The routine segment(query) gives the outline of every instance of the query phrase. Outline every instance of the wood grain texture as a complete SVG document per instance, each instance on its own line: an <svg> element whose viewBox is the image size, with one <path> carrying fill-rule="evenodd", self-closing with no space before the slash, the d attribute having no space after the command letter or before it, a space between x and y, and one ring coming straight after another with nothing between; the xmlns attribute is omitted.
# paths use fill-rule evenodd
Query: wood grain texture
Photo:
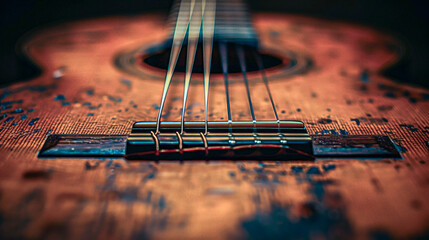
<svg viewBox="0 0 429 240"><path fill-rule="evenodd" d="M377 134L391 136L402 152L403 160L340 159L318 160L311 162L265 162L201 161L167 162L130 161L122 159L38 159L37 155L48 133L67 134L128 134L134 121L155 120L163 83L161 77L138 77L118 70L114 64L115 56L122 52L163 41L168 34L161 17L154 15L119 17L72 22L35 31L25 38L24 52L43 69L43 74L32 81L15 84L1 90L0 157L0 237L6 239L28 238L71 239L178 239L272 238L291 239L397 239L427 238L429 234L429 152L428 148L429 114L429 92L419 88L401 85L380 75L380 71L397 61L401 54L400 45L392 38L365 27L304 17L260 14L255 16L254 23L262 44L265 48L281 52L289 49L312 59L313 65L307 72L287 77L270 76L270 84L281 119L304 121L310 134ZM263 83L252 82L251 88L257 120L275 119ZM250 120L250 115L245 97L245 86L238 82L231 85L233 120ZM210 120L223 120L227 117L223 84L213 84L210 90ZM203 120L203 85L196 80L190 87L188 120ZM183 78L177 77L167 99L166 120L179 120Z"/></svg>

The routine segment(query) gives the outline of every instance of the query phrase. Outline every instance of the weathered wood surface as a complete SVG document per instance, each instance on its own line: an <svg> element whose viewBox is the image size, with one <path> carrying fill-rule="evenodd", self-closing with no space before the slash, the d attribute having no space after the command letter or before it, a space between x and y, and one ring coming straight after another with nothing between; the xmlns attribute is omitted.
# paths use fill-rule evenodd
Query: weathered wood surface
<svg viewBox="0 0 429 240"><path fill-rule="evenodd" d="M310 162L239 162L226 161L206 162L158 162L128 161L121 159L38 159L37 155L48 133L69 134L128 134L134 121L155 119L163 83L162 76L141 78L119 71L114 64L114 58L118 53L163 40L168 34L160 17L149 15L134 17L117 17L69 23L37 31L27 37L23 50L44 70L41 76L28 82L12 85L1 90L2 117L0 136L0 236L4 239L28 238L77 239L203 238L210 239L230 238L335 239L401 239L429 237L429 152L428 147L429 115L429 93L424 90L398 84L379 75L379 71L399 58L395 40L364 27L294 16L255 15L255 24L263 46L280 51L287 49L309 56L314 65L305 73L271 81L271 88L282 119L303 120L311 134L378 134L391 136L402 151L403 160L335 159ZM223 84L213 84L210 93L210 120L227 118ZM234 120L250 120L243 84L231 84ZM274 119L263 84L254 82L252 89L258 119ZM179 120L182 78L178 78L170 94L167 108L169 120ZM191 85L189 119L202 119L202 84Z"/></svg>

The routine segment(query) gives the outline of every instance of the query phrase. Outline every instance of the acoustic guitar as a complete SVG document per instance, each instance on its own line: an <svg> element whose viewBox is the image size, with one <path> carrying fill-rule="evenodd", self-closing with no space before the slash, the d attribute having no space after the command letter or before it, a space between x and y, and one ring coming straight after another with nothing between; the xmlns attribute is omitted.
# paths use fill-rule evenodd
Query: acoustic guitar
<svg viewBox="0 0 429 240"><path fill-rule="evenodd" d="M24 36L19 45L22 52L43 71L37 78L1 89L0 164L0 235L2 239L349 239L423 239L429 237L429 131L429 91L398 83L383 76L382 72L399 61L406 51L401 42L389 35L358 25L302 16L257 13L250 16L244 3L238 0L184 0L175 2L168 18L154 14L81 20L37 29Z"/></svg>

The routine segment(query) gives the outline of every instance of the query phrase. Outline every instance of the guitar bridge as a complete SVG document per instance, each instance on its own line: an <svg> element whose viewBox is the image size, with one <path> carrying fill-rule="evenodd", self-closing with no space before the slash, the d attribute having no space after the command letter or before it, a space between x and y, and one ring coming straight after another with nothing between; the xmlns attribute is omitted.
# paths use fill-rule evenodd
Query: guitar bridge
<svg viewBox="0 0 429 240"><path fill-rule="evenodd" d="M138 122L133 125L131 134L128 138L126 146L126 158L131 159L157 159L161 160L194 159L202 159L213 160L217 159L230 160L237 160L241 159L252 160L259 160L263 159L276 160L310 160L314 159L313 154L312 139L308 134L303 123L298 121L265 121L251 122L247 121L235 122L222 122L216 121L208 122L208 133L204 135L205 127L205 123L194 121L184 123L185 133L180 134L181 126L181 122L161 122L159 133L156 133L156 122Z"/></svg>
<svg viewBox="0 0 429 240"><path fill-rule="evenodd" d="M67 158L88 157L123 157L129 159L154 160L202 160L206 159L233 160L311 160L315 158L345 158L361 158L365 159L372 158L382 159L389 158L402 158L397 147L388 136L374 135L308 135L302 122L294 121L283 121L279 122L235 122L231 123L225 122L208 122L210 132L204 135L204 122L185 122L185 134L179 134L180 128L180 122L162 122L160 134L156 134L156 122L135 122L131 135L68 135L58 134L48 135L44 145L38 154L39 158L52 158L63 157Z"/></svg>

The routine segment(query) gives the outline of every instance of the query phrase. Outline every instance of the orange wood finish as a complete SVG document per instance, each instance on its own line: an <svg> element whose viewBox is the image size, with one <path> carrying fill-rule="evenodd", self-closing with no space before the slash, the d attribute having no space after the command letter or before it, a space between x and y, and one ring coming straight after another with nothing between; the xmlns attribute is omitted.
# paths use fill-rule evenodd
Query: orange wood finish
<svg viewBox="0 0 429 240"><path fill-rule="evenodd" d="M192 161L174 162L127 161L123 159L38 159L37 155L48 133L63 134L129 134L134 121L155 121L163 83L163 74L152 73L139 77L119 70L113 62L118 54L163 41L169 35L162 18L156 15L107 18L66 23L34 31L24 38L23 51L44 70L42 75L30 81L16 84L1 89L2 105L13 107L1 111L6 114L0 125L0 235L5 238L100 239L177 239L272 238L295 239L374 239L384 237L406 239L429 236L429 152L428 148L429 114L428 90L399 84L380 75L381 71L401 58L402 49L395 39L370 29L350 24L290 15L259 14L254 16L254 24L264 48L280 53L289 50L312 59L313 65L304 73L286 77L271 73L270 85L281 119L303 121L310 134L377 134L390 136L401 149L403 159L317 159L313 162L276 162ZM221 83L222 79L214 77L210 92L210 120L226 121L227 117L224 87ZM257 120L273 120L274 116L263 82L252 81L251 90ZM244 85L239 82L230 85L233 120L250 120ZM177 76L169 93L166 109L166 120L179 121L180 115L183 79ZM191 86L187 120L203 120L203 85L196 79Z"/></svg>

